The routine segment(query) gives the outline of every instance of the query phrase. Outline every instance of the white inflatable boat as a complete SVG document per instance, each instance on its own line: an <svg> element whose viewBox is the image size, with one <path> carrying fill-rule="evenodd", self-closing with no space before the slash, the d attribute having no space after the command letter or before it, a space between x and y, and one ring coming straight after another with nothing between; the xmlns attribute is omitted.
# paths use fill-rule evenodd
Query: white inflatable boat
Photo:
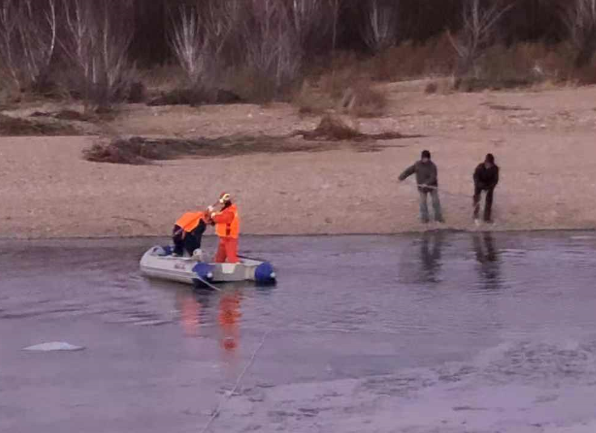
<svg viewBox="0 0 596 433"><path fill-rule="evenodd" d="M276 284L276 275L272 266L269 262L242 257L239 263L205 263L190 257L173 256L171 247L154 246L147 251L141 259L140 264L141 273L149 277L173 281L200 286L204 284L246 281L253 281L258 284L267 285Z"/></svg>

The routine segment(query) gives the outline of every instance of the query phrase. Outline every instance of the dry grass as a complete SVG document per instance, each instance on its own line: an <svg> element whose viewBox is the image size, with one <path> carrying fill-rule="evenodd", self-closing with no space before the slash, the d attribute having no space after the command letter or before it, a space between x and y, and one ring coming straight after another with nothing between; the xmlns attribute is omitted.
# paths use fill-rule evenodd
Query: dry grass
<svg viewBox="0 0 596 433"><path fill-rule="evenodd" d="M317 84L313 85L310 80L305 80L301 88L294 96L292 100L293 104L298 107L300 115L311 115L316 116L321 115L328 111L333 109L335 105L333 98L329 95L321 91Z"/></svg>
<svg viewBox="0 0 596 433"><path fill-rule="evenodd" d="M300 91L293 97L293 102L299 109L299 113L303 115L321 115L333 110L358 117L380 117L386 114L388 103L386 95L375 88L371 80L357 76L356 72L350 69L323 75L314 86L310 81L305 81Z"/></svg>
<svg viewBox="0 0 596 433"><path fill-rule="evenodd" d="M52 118L60 120L70 121L91 122L97 119L94 116L86 113L82 113L78 111L66 109L54 113L50 112L43 112L37 111L31 114L31 117L44 118Z"/></svg>
<svg viewBox="0 0 596 433"><path fill-rule="evenodd" d="M371 82L367 80L360 80L346 91L341 101L341 108L343 112L358 117L365 117L369 118L376 117L381 117L386 114L388 103L386 94L374 88Z"/></svg>
<svg viewBox="0 0 596 433"><path fill-rule="evenodd" d="M376 81L393 81L437 75L444 76L451 74L456 64L456 55L446 36L441 36L423 44L415 44L408 41L387 50L370 59L365 60L361 68L370 78Z"/></svg>

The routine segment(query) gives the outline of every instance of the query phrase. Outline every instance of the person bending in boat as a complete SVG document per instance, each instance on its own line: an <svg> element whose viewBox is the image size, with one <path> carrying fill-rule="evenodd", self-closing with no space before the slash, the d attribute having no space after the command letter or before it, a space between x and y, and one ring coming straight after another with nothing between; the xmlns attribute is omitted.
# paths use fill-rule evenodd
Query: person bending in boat
<svg viewBox="0 0 596 433"><path fill-rule="evenodd" d="M210 210L210 217L215 226L215 231L219 238L219 243L217 252L215 258L216 263L238 263L238 242L240 227L240 220L237 207L232 202L231 194L223 193L218 200L221 207L221 211L215 211L211 206Z"/></svg>
<svg viewBox="0 0 596 433"><path fill-rule="evenodd" d="M209 218L208 214L204 212L187 212L180 217L176 222L173 231L172 237L174 245L173 255L178 256L183 256L186 251L189 255L199 259L202 257L201 246L202 236L206 229Z"/></svg>

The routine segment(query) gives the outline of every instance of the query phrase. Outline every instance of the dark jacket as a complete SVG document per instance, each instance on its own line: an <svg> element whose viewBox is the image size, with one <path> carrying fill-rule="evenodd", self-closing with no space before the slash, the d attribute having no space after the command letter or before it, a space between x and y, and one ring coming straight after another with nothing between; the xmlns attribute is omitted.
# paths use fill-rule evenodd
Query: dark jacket
<svg viewBox="0 0 596 433"><path fill-rule="evenodd" d="M499 181L499 167L496 165L491 166L493 167L487 169L483 162L477 166L473 176L475 188L479 189L488 190L495 188Z"/></svg>
<svg viewBox="0 0 596 433"><path fill-rule="evenodd" d="M415 173L416 175L416 180L418 185L427 185L431 186L438 187L438 171L436 165L431 161L424 163L421 161L417 161L415 164L408 168L399 176L399 180L403 181L404 180L411 175ZM424 190L430 190L429 188Z"/></svg>

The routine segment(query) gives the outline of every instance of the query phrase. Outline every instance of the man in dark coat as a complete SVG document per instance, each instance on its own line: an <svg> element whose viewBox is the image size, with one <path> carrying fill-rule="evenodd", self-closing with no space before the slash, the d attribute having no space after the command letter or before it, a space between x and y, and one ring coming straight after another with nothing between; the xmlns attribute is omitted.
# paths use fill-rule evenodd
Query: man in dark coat
<svg viewBox="0 0 596 433"><path fill-rule="evenodd" d="M495 163L495 158L491 153L487 154L484 162L478 165L473 175L475 192L474 193L473 201L474 207L474 219L477 223L479 216L481 195L484 190L486 193L484 215L484 222L492 222L491 216L494 190L499 181L499 168Z"/></svg>
<svg viewBox="0 0 596 433"><path fill-rule="evenodd" d="M431 155L428 150L424 150L421 155L421 159L407 169L399 176L399 180L403 181L412 174L416 174L416 179L420 197L420 218L423 223L429 223L429 215L427 201L427 194L431 195L435 221L443 223L444 221L442 214L440 201L438 193L438 171L436 166L431 160Z"/></svg>

